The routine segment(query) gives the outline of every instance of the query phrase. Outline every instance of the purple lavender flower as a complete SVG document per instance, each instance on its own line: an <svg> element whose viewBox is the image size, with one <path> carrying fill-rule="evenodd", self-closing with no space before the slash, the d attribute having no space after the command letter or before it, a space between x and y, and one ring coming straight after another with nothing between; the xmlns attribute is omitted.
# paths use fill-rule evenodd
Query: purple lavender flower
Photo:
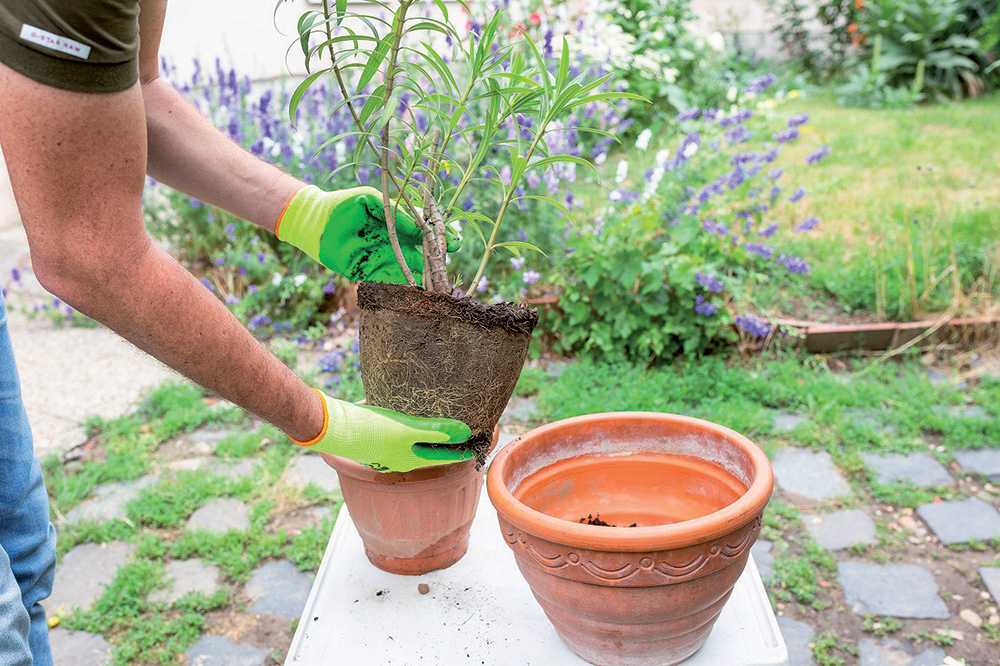
<svg viewBox="0 0 1000 666"><path fill-rule="evenodd" d="M20 284L21 280L21 273L16 267L11 269L11 278L15 283Z"/></svg>
<svg viewBox="0 0 1000 666"><path fill-rule="evenodd" d="M322 288L322 292L327 295L333 295L336 291L336 284L331 280L324 284Z"/></svg>
<svg viewBox="0 0 1000 666"><path fill-rule="evenodd" d="M676 118L676 122L684 122L696 119L702 111L697 107L691 107L681 112Z"/></svg>
<svg viewBox="0 0 1000 666"><path fill-rule="evenodd" d="M708 274L697 272L696 275L696 282L709 291L718 293L722 291L724 287L723 282L716 277Z"/></svg>
<svg viewBox="0 0 1000 666"><path fill-rule="evenodd" d="M767 245L762 243L744 242L744 248L750 253L761 257L768 260L773 255L774 249Z"/></svg>
<svg viewBox="0 0 1000 666"><path fill-rule="evenodd" d="M264 264L266 261L266 256L264 252L262 251L258 251L257 254L257 262L260 264Z"/></svg>
<svg viewBox="0 0 1000 666"><path fill-rule="evenodd" d="M761 92L772 85L777 82L777 77L774 73L769 73L755 79L746 87L745 92L753 94Z"/></svg>
<svg viewBox="0 0 1000 666"><path fill-rule="evenodd" d="M695 308L694 308L697 313L707 317L714 315L717 311L716 305L706 302L703 295L699 294L696 297Z"/></svg>
<svg viewBox="0 0 1000 666"><path fill-rule="evenodd" d="M340 350L335 350L324 355L318 359L318 366L321 371L327 373L334 373L338 371L344 359L344 352Z"/></svg>
<svg viewBox="0 0 1000 666"><path fill-rule="evenodd" d="M793 203L799 201L804 197L806 192L803 188L799 187L793 193L789 198L788 201Z"/></svg>
<svg viewBox="0 0 1000 666"><path fill-rule="evenodd" d="M239 304L239 299L235 296L231 294L227 294L225 298L225 304L228 306L234 306Z"/></svg>
<svg viewBox="0 0 1000 666"><path fill-rule="evenodd" d="M360 352L360 337L356 337L350 342L349 348L352 353L357 354Z"/></svg>
<svg viewBox="0 0 1000 666"><path fill-rule="evenodd" d="M803 274L808 273L810 269L810 265L800 257L786 257L783 255L776 261L794 274Z"/></svg>
<svg viewBox="0 0 1000 666"><path fill-rule="evenodd" d="M522 277L525 284L530 285L534 285L540 280L541 274L537 271L532 270L528 270L523 273Z"/></svg>
<svg viewBox="0 0 1000 666"><path fill-rule="evenodd" d="M769 238L775 235L775 234L779 229L779 225L775 223L772 223L759 232L760 237Z"/></svg>
<svg viewBox="0 0 1000 666"><path fill-rule="evenodd" d="M773 201L779 196L782 190L781 186L773 186L770 191L769 196L770 200Z"/></svg>
<svg viewBox="0 0 1000 666"><path fill-rule="evenodd" d="M713 108L707 108L709 109L704 109L701 115L703 120L709 122L713 122L717 119L721 112L719 109Z"/></svg>
<svg viewBox="0 0 1000 666"><path fill-rule="evenodd" d="M526 182L528 189L533 189L537 187L541 182L541 178L536 171L530 171L527 175Z"/></svg>
<svg viewBox="0 0 1000 666"><path fill-rule="evenodd" d="M743 125L738 125L723 132L723 136L729 145L736 145L744 143L750 139L754 134Z"/></svg>
<svg viewBox="0 0 1000 666"><path fill-rule="evenodd" d="M694 131L686 135L678 148L677 155L681 160L689 160L697 151L701 144L702 137L700 132Z"/></svg>
<svg viewBox="0 0 1000 666"><path fill-rule="evenodd" d="M501 181L505 187L509 187L511 183L512 171L509 165L505 165L500 169L499 176Z"/></svg>
<svg viewBox="0 0 1000 666"><path fill-rule="evenodd" d="M783 174L783 169L779 168L774 168L768 173L768 177L772 180L778 180Z"/></svg>
<svg viewBox="0 0 1000 666"><path fill-rule="evenodd" d="M759 338L765 337L770 333L772 329L771 325L751 315L747 314L735 318L736 325L754 337Z"/></svg>
<svg viewBox="0 0 1000 666"><path fill-rule="evenodd" d="M806 156L805 161L808 164L817 164L830 154L830 149L829 145L824 145Z"/></svg>
<svg viewBox="0 0 1000 666"><path fill-rule="evenodd" d="M722 223L718 223L713 220L706 220L702 225L702 229L712 234L717 234L723 236L727 236L729 233L729 227Z"/></svg>
<svg viewBox="0 0 1000 666"><path fill-rule="evenodd" d="M520 271L524 266L525 262L525 258L521 257L510 258L511 267L516 271Z"/></svg>
<svg viewBox="0 0 1000 666"><path fill-rule="evenodd" d="M269 316L262 314L257 314L250 318L248 325L249 330L255 330L262 327L270 325L273 322Z"/></svg>
<svg viewBox="0 0 1000 666"><path fill-rule="evenodd" d="M220 267L224 266L226 263L226 259L223 257L219 257L215 259L214 264L215 266Z"/></svg>
<svg viewBox="0 0 1000 666"><path fill-rule="evenodd" d="M232 223L228 223L224 228L224 232L228 235L230 235L234 233L235 229L235 225Z"/></svg>
<svg viewBox="0 0 1000 666"><path fill-rule="evenodd" d="M477 293L485 293L488 287L489 282L485 276L482 277L477 285Z"/></svg>
<svg viewBox="0 0 1000 666"><path fill-rule="evenodd" d="M211 292L215 293L215 288L209 279L204 277L200 279L201 284Z"/></svg>
<svg viewBox="0 0 1000 666"><path fill-rule="evenodd" d="M250 284L247 289L250 294L255 295L258 293L258 288L256 285Z"/></svg>
<svg viewBox="0 0 1000 666"><path fill-rule="evenodd" d="M772 139L780 143L784 143L797 139L800 133L797 128L792 127L780 131L773 135Z"/></svg>
<svg viewBox="0 0 1000 666"><path fill-rule="evenodd" d="M240 266L237 272L239 276L244 277L247 275L247 270L244 266Z"/></svg>
<svg viewBox="0 0 1000 666"><path fill-rule="evenodd" d="M198 199L192 197L189 201L191 207L194 208L200 208L202 204L201 203Z"/></svg>
<svg viewBox="0 0 1000 666"><path fill-rule="evenodd" d="M796 233L801 233L811 231L819 225L820 221L816 216L810 216L796 227L795 230Z"/></svg>
<svg viewBox="0 0 1000 666"><path fill-rule="evenodd" d="M741 167L738 166L726 175L726 184L729 189L732 190L743 184L746 179L745 173Z"/></svg>
<svg viewBox="0 0 1000 666"><path fill-rule="evenodd" d="M781 152L781 146L776 146L763 153L761 157L764 162L769 163L773 162Z"/></svg>
<svg viewBox="0 0 1000 666"><path fill-rule="evenodd" d="M788 127L797 127L801 126L805 124L809 121L810 117L809 113L805 112L791 116L787 119L787 123Z"/></svg>

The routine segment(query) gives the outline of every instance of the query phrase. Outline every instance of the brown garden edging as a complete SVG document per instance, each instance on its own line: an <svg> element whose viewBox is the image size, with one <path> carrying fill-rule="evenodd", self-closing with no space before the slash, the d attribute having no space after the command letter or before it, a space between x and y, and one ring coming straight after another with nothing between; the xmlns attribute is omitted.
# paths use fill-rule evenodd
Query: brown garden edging
<svg viewBox="0 0 1000 666"><path fill-rule="evenodd" d="M974 343L997 337L1000 330L1000 316L926 320L911 322L893 322L852 325L834 325L794 320L776 320L779 325L797 329L803 336L806 350L811 353L824 353L855 350L886 351L914 344L924 345L957 340L969 343Z"/></svg>

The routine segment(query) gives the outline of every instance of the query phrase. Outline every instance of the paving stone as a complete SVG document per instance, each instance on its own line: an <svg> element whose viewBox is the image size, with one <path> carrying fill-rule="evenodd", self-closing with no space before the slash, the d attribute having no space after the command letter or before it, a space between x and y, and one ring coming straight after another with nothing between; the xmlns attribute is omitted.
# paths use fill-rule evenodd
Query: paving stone
<svg viewBox="0 0 1000 666"><path fill-rule="evenodd" d="M984 408L978 405L966 405L964 406L937 406L933 409L938 413L956 419L989 419L991 418Z"/></svg>
<svg viewBox="0 0 1000 666"><path fill-rule="evenodd" d="M788 447L777 452L772 462L774 473L779 485L786 491L814 500L821 500L851 494L850 487L833 463L828 452L823 451L819 452Z"/></svg>
<svg viewBox="0 0 1000 666"><path fill-rule="evenodd" d="M244 644L235 644L228 637L206 635L201 637L197 643L187 650L186 654L189 666L263 666L268 661L269 651Z"/></svg>
<svg viewBox="0 0 1000 666"><path fill-rule="evenodd" d="M877 455L870 453L862 453L862 457L866 466L876 472L876 481L881 484L887 484L899 482L909 482L917 486L953 485L954 481L945 468L929 454L921 452L915 452L904 455L900 454Z"/></svg>
<svg viewBox="0 0 1000 666"><path fill-rule="evenodd" d="M284 481L287 486L304 489L311 484L328 493L339 491L339 481L336 472L326 464L319 455L311 454L302 454L293 458L286 469Z"/></svg>
<svg viewBox="0 0 1000 666"><path fill-rule="evenodd" d="M908 641L901 642L895 639L881 641L867 638L860 641L859 646L860 666L940 666L945 656L944 650L936 646L921 650Z"/></svg>
<svg viewBox="0 0 1000 666"><path fill-rule="evenodd" d="M757 540L751 550L753 558L755 562L762 580L766 581L773 577L773 554L771 553L772 543L766 540Z"/></svg>
<svg viewBox="0 0 1000 666"><path fill-rule="evenodd" d="M974 541L986 542L1000 537L1000 513L989 503L975 498L971 499L927 504L918 507L917 512L944 545Z"/></svg>
<svg viewBox="0 0 1000 666"><path fill-rule="evenodd" d="M927 371L927 376L929 383L933 386L951 385L955 389L960 391L965 389L969 386L966 380L960 380L954 383L954 378L951 374L937 371L932 369Z"/></svg>
<svg viewBox="0 0 1000 666"><path fill-rule="evenodd" d="M813 652L810 646L815 634L813 627L803 622L784 617L778 617L777 622L782 635L785 641L789 657L788 666L814 666Z"/></svg>
<svg viewBox="0 0 1000 666"><path fill-rule="evenodd" d="M110 656L111 645L100 636L95 634L79 631L69 631L61 627L57 627L49 631L49 639L52 653L53 663L57 665L68 664L75 666L102 666L113 663Z"/></svg>
<svg viewBox="0 0 1000 666"><path fill-rule="evenodd" d="M84 520L101 521L126 518L126 504L137 497L142 489L149 487L158 481L158 477L150 475L133 481L106 484L97 488L94 497L83 502L68 511L65 516L67 522L73 523Z"/></svg>
<svg viewBox="0 0 1000 666"><path fill-rule="evenodd" d="M171 462L166 465L167 469L175 472L186 471L196 471L204 468L212 463L214 459L212 456L199 456L191 458L184 458Z"/></svg>
<svg viewBox="0 0 1000 666"><path fill-rule="evenodd" d="M772 430L776 433L787 433L796 429L800 424L805 423L809 420L806 416L792 412L781 411L774 414L772 420Z"/></svg>
<svg viewBox="0 0 1000 666"><path fill-rule="evenodd" d="M237 431L231 430L222 430L200 429L183 436L188 442L198 444L198 443L217 444L228 437L238 433Z"/></svg>
<svg viewBox="0 0 1000 666"><path fill-rule="evenodd" d="M313 577L301 571L291 561L283 560L268 563L255 570L245 586L245 593L252 601L250 608L251 612L259 614L269 614L288 619L298 619L307 600L312 585Z"/></svg>
<svg viewBox="0 0 1000 666"><path fill-rule="evenodd" d="M949 611L938 593L938 586L929 570L917 565L905 564L880 565L871 563L843 562L838 565L838 574L846 599L856 614L886 615L901 618L930 618L945 619L949 617Z"/></svg>
<svg viewBox="0 0 1000 666"><path fill-rule="evenodd" d="M885 423L882 417L865 410L854 409L843 411L843 420L846 422L852 422L857 425L866 428L871 429L883 434L895 435L898 431L893 425Z"/></svg>
<svg viewBox="0 0 1000 666"><path fill-rule="evenodd" d="M503 414L503 419L509 421L516 421L523 422L530 421L534 416L537 411L537 405L535 399L526 397L515 396L509 402Z"/></svg>
<svg viewBox="0 0 1000 666"><path fill-rule="evenodd" d="M150 594L149 601L157 603L173 603L189 592L198 592L211 597L219 588L220 571L218 567L204 562L198 559L172 560L166 565L166 578L170 581L165 589L157 590Z"/></svg>
<svg viewBox="0 0 1000 666"><path fill-rule="evenodd" d="M238 500L230 498L223 498L209 501L193 513L187 521L186 528L190 530L207 530L213 532L224 532L231 529L242 530L249 528L249 512L246 504Z"/></svg>
<svg viewBox="0 0 1000 666"><path fill-rule="evenodd" d="M969 471L986 476L995 482L1000 482L1000 449L983 449L979 450L959 451L954 452L954 456L961 467Z"/></svg>
<svg viewBox="0 0 1000 666"><path fill-rule="evenodd" d="M1000 603L1000 568L994 567L984 567L979 569L979 573L982 578L987 589L990 593L996 603Z"/></svg>
<svg viewBox="0 0 1000 666"><path fill-rule="evenodd" d="M104 589L114 578L118 570L129 558L135 549L134 545L121 542L111 542L103 544L87 544L76 546L65 555L61 563L57 565L52 595L43 604L50 613L62 611L69 613L75 606L87 610L103 593Z"/></svg>
<svg viewBox="0 0 1000 666"><path fill-rule="evenodd" d="M548 377L552 379L557 379L570 365L570 361L560 360L555 360L548 363L546 369Z"/></svg>
<svg viewBox="0 0 1000 666"><path fill-rule="evenodd" d="M856 544L870 545L877 542L875 522L863 511L858 509L850 509L821 514L803 514L801 518L804 525L811 536L824 548L832 550L840 550Z"/></svg>
<svg viewBox="0 0 1000 666"><path fill-rule="evenodd" d="M321 525L323 521L332 516L332 509L327 506L313 506L292 511L275 520L271 527L276 531L283 531L293 534L298 534L303 530Z"/></svg>
<svg viewBox="0 0 1000 666"><path fill-rule="evenodd" d="M234 480L253 477L257 472L260 462L255 460L245 459L235 462L217 462L206 467L206 473Z"/></svg>

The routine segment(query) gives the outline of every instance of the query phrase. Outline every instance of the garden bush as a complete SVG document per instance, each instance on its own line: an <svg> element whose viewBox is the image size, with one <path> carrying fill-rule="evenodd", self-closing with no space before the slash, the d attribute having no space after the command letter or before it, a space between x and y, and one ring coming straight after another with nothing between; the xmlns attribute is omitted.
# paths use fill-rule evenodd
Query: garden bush
<svg viewBox="0 0 1000 666"><path fill-rule="evenodd" d="M800 257L787 255L776 247L782 238L813 230L820 221L803 213L797 225L783 229L768 219L768 212L781 199L799 205L806 192L789 184L781 158L783 145L796 140L809 119L806 113L775 121L763 99L758 116L749 108L776 78L769 74L752 83L731 113L694 108L682 112L677 118L687 131L672 157L669 148L659 151L640 179L628 179L629 163L620 162L615 176L620 186L609 194L609 204L591 224L569 234L567 250L552 268L552 283L560 290L559 309L545 314L542 326L554 335L554 348L565 354L581 354L611 361L624 360L653 363L681 354L696 355L734 338L732 322L743 335L754 339L769 336L772 326L750 314L731 316L733 296L738 295L739 306L751 301L756 282L807 273L810 265ZM806 164L816 164L828 154L830 148L823 146L806 156Z"/></svg>

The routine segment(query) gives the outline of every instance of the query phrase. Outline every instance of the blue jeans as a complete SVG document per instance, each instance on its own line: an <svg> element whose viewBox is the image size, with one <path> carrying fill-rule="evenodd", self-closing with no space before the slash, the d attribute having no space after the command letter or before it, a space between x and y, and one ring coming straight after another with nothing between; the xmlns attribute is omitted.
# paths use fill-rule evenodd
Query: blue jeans
<svg viewBox="0 0 1000 666"><path fill-rule="evenodd" d="M49 596L53 582L56 562L55 531L49 520L48 500L39 462L34 455L31 432L21 397L19 381L8 330L4 300L0 295L0 666L50 666L52 662L45 611L40 602Z"/></svg>

